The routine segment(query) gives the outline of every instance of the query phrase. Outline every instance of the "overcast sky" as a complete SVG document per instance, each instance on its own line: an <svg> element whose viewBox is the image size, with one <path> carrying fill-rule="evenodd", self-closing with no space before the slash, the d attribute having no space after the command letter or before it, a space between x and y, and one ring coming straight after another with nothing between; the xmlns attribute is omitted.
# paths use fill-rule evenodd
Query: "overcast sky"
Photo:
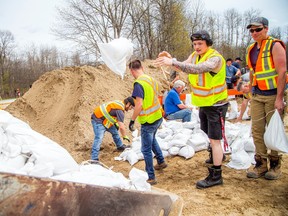
<svg viewBox="0 0 288 216"><path fill-rule="evenodd" d="M61 6L65 0L0 0L0 30L9 30L14 35L16 43L21 47L29 46L33 43L36 45L55 45L60 48L67 47L67 44L62 41L57 41L50 31L51 26L55 23L56 13L56 6ZM220 13L228 9L234 8L241 12L248 10L252 8L261 10L262 14L260 14L268 19L270 28L288 25L288 0L273 0L275 1L267 0L203 0L205 4L205 8L208 10L212 10L218 13Z"/></svg>

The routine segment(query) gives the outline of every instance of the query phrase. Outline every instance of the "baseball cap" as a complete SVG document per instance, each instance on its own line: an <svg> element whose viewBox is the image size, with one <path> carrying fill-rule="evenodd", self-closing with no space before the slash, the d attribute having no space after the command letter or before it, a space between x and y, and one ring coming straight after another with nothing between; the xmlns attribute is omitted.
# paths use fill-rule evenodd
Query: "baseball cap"
<svg viewBox="0 0 288 216"><path fill-rule="evenodd" d="M235 60L243 61L240 57L236 57Z"/></svg>
<svg viewBox="0 0 288 216"><path fill-rule="evenodd" d="M269 22L268 21L265 17L258 17L254 19L253 19L249 25L248 24L247 29L250 29L252 25L253 26L259 26L263 25L264 26L268 26Z"/></svg>

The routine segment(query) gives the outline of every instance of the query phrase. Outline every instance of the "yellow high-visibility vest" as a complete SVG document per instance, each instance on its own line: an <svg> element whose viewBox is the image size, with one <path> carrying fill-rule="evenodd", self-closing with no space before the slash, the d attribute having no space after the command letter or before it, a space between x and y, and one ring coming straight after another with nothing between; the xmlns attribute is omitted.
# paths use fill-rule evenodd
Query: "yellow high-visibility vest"
<svg viewBox="0 0 288 216"><path fill-rule="evenodd" d="M225 79L226 75L226 66L224 58L215 50L210 47L208 50L199 61L198 56L195 51L192 54L192 63L197 64L205 61L210 58L215 56L219 56L223 63L221 68L219 72L212 75L208 72L203 73L199 74L189 74L189 79L191 86L192 90L191 94L192 100L192 104L199 107L211 106L219 101L227 99L228 95L227 91L227 87Z"/></svg>
<svg viewBox="0 0 288 216"><path fill-rule="evenodd" d="M158 99L158 83L151 77L145 74L139 76L137 80L134 81L138 83L143 87L144 93L144 97L143 102L142 109L137 119L140 124L148 123L151 124L158 120L162 117L161 105Z"/></svg>

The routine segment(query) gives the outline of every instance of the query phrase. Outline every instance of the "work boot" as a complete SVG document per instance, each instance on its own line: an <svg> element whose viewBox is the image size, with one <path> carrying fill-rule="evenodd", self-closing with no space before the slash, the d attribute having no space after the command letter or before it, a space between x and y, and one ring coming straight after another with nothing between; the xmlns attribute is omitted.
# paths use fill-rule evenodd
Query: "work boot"
<svg viewBox="0 0 288 216"><path fill-rule="evenodd" d="M156 170L160 170L164 169L168 166L166 162L165 161L161 163L154 166L155 171Z"/></svg>
<svg viewBox="0 0 288 216"><path fill-rule="evenodd" d="M207 151L209 152L209 158L206 160L205 161L206 164L213 164L213 158L212 149L209 144ZM223 153L223 157L222 161L225 161L226 159L225 153L224 155Z"/></svg>
<svg viewBox="0 0 288 216"><path fill-rule="evenodd" d="M128 145L123 144L123 145L117 148L118 153L119 152L123 152L126 148L132 148L130 147L132 146Z"/></svg>
<svg viewBox="0 0 288 216"><path fill-rule="evenodd" d="M201 189L202 189L214 186L223 184L222 174L222 170L220 169L216 169L212 167L208 167L209 175L203 180L198 181L196 184L196 188Z"/></svg>
<svg viewBox="0 0 288 216"><path fill-rule="evenodd" d="M147 179L149 180L145 181L151 185L153 185L157 184L157 180L155 179Z"/></svg>
<svg viewBox="0 0 288 216"><path fill-rule="evenodd" d="M275 180L279 178L281 174L281 164L282 156L274 156L270 155L268 156L270 163L270 167L269 171L265 173L265 179L271 180Z"/></svg>
<svg viewBox="0 0 288 216"><path fill-rule="evenodd" d="M266 174L268 170L267 165L267 159L265 158L263 158L259 155L255 155L254 158L255 158L256 164L253 168L251 166L248 170L247 175L248 178L258 178L264 175L265 175L265 172Z"/></svg>

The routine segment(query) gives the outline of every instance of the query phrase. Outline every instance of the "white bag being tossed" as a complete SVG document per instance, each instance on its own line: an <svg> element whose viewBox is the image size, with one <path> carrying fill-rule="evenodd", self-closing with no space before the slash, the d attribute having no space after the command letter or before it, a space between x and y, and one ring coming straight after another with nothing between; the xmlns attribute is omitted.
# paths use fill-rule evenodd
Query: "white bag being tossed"
<svg viewBox="0 0 288 216"><path fill-rule="evenodd" d="M129 60L133 53L133 44L128 39L124 38L118 38L120 39L115 39L108 43L98 43L98 46L100 50L101 56L101 57L106 65L115 73L121 76L122 80L123 79L126 69L126 62Z"/></svg>
<svg viewBox="0 0 288 216"><path fill-rule="evenodd" d="M276 109L274 113L272 116L264 134L264 141L267 148L272 150L288 153L288 144L287 135L286 137L284 126L279 113Z"/></svg>

